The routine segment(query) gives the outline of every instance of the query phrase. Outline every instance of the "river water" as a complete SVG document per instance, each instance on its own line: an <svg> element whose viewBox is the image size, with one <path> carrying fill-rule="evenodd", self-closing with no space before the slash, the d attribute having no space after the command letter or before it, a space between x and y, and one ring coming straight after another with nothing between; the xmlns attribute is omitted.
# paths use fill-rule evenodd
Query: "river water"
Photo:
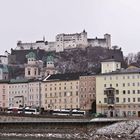
<svg viewBox="0 0 140 140"><path fill-rule="evenodd" d="M49 137L45 138L37 138L31 137L33 138L29 137L23 137L25 138L21 137L0 137L0 140L66 140L66 138L47 138ZM78 139L67 139L70 140L80 140Z"/></svg>
<svg viewBox="0 0 140 140"><path fill-rule="evenodd" d="M0 137L0 140L67 140L63 138L60 139L59 137L59 139L57 138L28 138L14 137ZM75 140L76 140L76 139L75 138Z"/></svg>

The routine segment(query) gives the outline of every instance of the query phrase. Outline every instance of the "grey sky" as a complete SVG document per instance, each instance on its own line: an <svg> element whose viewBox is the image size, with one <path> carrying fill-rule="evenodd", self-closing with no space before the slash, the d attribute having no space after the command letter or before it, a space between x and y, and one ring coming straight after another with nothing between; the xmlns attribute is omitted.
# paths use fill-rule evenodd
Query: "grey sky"
<svg viewBox="0 0 140 140"><path fill-rule="evenodd" d="M45 35L46 40L51 41L55 41L55 35L59 33L70 33L81 32L84 28L88 33L88 38L95 37L102 37L106 33L110 33L112 36L112 45L117 45L121 47L125 54L132 52L139 52L140 41L139 37L140 29L140 0L0 0L0 39L1 45L0 54L3 54L6 49L10 52L10 48L15 48L16 46L17 40L21 40L24 42L33 42L37 40L41 40Z"/></svg>

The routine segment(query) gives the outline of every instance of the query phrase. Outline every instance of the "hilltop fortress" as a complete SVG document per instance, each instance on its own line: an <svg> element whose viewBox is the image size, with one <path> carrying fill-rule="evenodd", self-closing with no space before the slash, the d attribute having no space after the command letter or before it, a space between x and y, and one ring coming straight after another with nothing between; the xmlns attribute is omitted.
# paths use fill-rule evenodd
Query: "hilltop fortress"
<svg viewBox="0 0 140 140"><path fill-rule="evenodd" d="M54 42L50 42L45 40L44 36L43 39L44 40L33 42L35 43L23 43L22 41L18 41L17 46L15 49L16 50L22 50L39 49L37 48L42 49L48 52L53 51L59 52L63 52L65 50L75 48L83 48L83 49L89 46L96 47L101 46L99 47L107 48L111 49L111 36L110 34L106 34L105 33L104 38L89 38L87 37L87 33L84 29L81 33L67 34L60 34L56 35L55 40Z"/></svg>

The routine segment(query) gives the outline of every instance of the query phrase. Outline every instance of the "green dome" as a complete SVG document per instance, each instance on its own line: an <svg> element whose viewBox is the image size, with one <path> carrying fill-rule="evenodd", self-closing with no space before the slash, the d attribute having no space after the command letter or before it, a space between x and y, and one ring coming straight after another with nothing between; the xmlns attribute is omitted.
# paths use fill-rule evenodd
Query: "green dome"
<svg viewBox="0 0 140 140"><path fill-rule="evenodd" d="M30 52L30 53L26 55L26 58L36 58L36 56L34 52Z"/></svg>
<svg viewBox="0 0 140 140"><path fill-rule="evenodd" d="M52 61L50 62L54 61L54 60L53 56L48 56L47 58L47 62L49 62Z"/></svg>

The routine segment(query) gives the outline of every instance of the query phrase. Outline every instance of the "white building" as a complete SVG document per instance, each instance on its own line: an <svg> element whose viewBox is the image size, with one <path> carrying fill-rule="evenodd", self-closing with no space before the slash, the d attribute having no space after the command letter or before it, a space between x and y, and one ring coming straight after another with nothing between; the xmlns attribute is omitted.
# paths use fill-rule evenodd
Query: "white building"
<svg viewBox="0 0 140 140"><path fill-rule="evenodd" d="M37 41L33 43L22 43L22 41L18 41L17 45L16 50L25 50L36 49L40 48L41 49L45 49L47 46L47 42L43 41Z"/></svg>
<svg viewBox="0 0 140 140"><path fill-rule="evenodd" d="M88 45L94 47L101 47L111 49L111 35L110 34L106 34L105 33L104 38L96 38L98 37L94 38L88 38Z"/></svg>
<svg viewBox="0 0 140 140"><path fill-rule="evenodd" d="M18 41L17 46L15 49L16 50L29 50L33 49L34 50L38 49L45 50L49 52L50 51L55 51L56 50L55 47L55 42L48 42L44 40L40 40L42 41L38 41L31 43L22 43L22 41Z"/></svg>
<svg viewBox="0 0 140 140"><path fill-rule="evenodd" d="M56 52L62 52L66 49L76 48L79 47L79 46L84 48L87 47L88 44L87 39L87 32L85 32L85 29L84 31L80 33L70 34L58 34L56 37Z"/></svg>
<svg viewBox="0 0 140 140"><path fill-rule="evenodd" d="M104 38L87 38L87 33L84 29L81 33L68 34L64 34L64 33L56 35L55 41L45 41L44 37L43 40L34 42L35 43L23 43L20 41L18 41L17 46L15 50L22 50L39 49L37 48L42 49L47 51L51 51L62 52L67 49L78 48L85 48L89 46L96 47L111 48L111 36L110 34L106 34L105 33Z"/></svg>
<svg viewBox="0 0 140 140"><path fill-rule="evenodd" d="M29 91L28 84L28 80L11 80L8 85L8 96L9 94L8 99L9 106L7 107L17 107L24 106L28 105L28 89Z"/></svg>
<svg viewBox="0 0 140 140"><path fill-rule="evenodd" d="M39 81L30 81L28 84L28 106L37 107L41 107L41 103L42 105L41 100L41 82Z"/></svg>
<svg viewBox="0 0 140 140"><path fill-rule="evenodd" d="M101 62L101 69L102 67L101 72L102 73L107 73L115 71L121 69L121 63L113 59L107 59L109 60L105 60Z"/></svg>
<svg viewBox="0 0 140 140"><path fill-rule="evenodd" d="M28 106L37 107L41 107L41 85L40 81L29 80L25 79L18 79L14 80L15 79L11 80L10 81L8 85L8 93L7 91L8 95L8 107L20 107L20 106L24 107Z"/></svg>

